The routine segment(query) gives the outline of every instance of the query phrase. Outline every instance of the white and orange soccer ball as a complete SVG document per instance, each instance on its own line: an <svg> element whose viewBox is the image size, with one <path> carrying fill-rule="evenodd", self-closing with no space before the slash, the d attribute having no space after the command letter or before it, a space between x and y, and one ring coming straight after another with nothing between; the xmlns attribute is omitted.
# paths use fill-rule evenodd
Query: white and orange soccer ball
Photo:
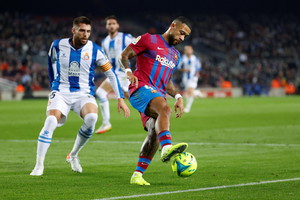
<svg viewBox="0 0 300 200"><path fill-rule="evenodd" d="M175 156L171 164L172 169L174 173L181 177L188 177L195 173L195 172L197 169L197 161L195 157L191 153L187 152L182 152L184 153L180 153Z"/></svg>

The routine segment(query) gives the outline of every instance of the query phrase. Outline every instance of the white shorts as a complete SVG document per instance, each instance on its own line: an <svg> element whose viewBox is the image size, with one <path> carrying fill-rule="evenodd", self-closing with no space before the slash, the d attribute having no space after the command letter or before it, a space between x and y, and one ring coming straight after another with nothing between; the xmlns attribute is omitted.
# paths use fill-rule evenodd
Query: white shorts
<svg viewBox="0 0 300 200"><path fill-rule="evenodd" d="M128 92L129 88L128 90L130 83L130 82L127 78L127 77L124 73L120 74L121 73L116 73L117 76L120 82L120 85L123 91L124 92ZM106 80L109 84L110 82L109 78L108 77Z"/></svg>
<svg viewBox="0 0 300 200"><path fill-rule="evenodd" d="M196 89L198 84L198 78L196 77L194 77L190 79L185 79L183 80L183 84L185 89L191 88Z"/></svg>
<svg viewBox="0 0 300 200"><path fill-rule="evenodd" d="M50 110L59 110L63 115L62 119L59 121L58 126L62 126L65 122L70 111L71 110L72 110L81 118L80 114L81 110L85 104L89 103L93 103L94 105L98 107L98 106L95 99L93 95L78 92L62 93L58 91L51 91L49 95L48 101L47 112Z"/></svg>

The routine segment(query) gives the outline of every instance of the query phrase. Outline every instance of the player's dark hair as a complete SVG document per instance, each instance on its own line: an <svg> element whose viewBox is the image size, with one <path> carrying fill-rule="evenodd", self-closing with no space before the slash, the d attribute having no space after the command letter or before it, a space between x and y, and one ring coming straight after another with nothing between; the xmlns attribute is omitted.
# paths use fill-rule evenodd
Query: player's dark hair
<svg viewBox="0 0 300 200"><path fill-rule="evenodd" d="M105 24L108 20L112 19L116 20L118 23L118 18L114 15L109 15L111 16L107 16L105 19Z"/></svg>
<svg viewBox="0 0 300 200"><path fill-rule="evenodd" d="M192 24L190 20L186 17L182 16L180 16L176 18L173 22L179 22L185 24L191 29L192 29Z"/></svg>
<svg viewBox="0 0 300 200"><path fill-rule="evenodd" d="M89 25L92 25L92 23L90 19L84 16L80 16L76 18L73 20L73 26L77 25L75 26L77 26L81 23Z"/></svg>

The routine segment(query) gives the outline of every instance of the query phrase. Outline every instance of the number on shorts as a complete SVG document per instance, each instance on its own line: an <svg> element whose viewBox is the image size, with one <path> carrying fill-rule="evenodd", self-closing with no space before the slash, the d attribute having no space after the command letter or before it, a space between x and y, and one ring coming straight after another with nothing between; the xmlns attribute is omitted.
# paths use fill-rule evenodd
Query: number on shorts
<svg viewBox="0 0 300 200"><path fill-rule="evenodd" d="M53 99L55 97L56 91L52 91L49 96L50 99Z"/></svg>

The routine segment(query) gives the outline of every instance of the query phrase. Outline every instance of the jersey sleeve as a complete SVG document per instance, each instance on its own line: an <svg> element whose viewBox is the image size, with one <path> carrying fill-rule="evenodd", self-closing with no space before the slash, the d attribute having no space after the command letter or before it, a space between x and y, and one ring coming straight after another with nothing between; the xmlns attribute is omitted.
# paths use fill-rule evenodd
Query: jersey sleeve
<svg viewBox="0 0 300 200"><path fill-rule="evenodd" d="M103 50L99 47L98 51L97 49L96 64L98 66L104 66L108 61L109 63L109 61Z"/></svg>
<svg viewBox="0 0 300 200"><path fill-rule="evenodd" d="M133 37L131 34L126 34L125 41L125 46L127 46L131 43L132 43L134 38Z"/></svg>
<svg viewBox="0 0 300 200"><path fill-rule="evenodd" d="M178 68L183 67L180 65L184 64L182 62L182 58L179 52L177 55L178 62L177 60L176 68Z"/></svg>
<svg viewBox="0 0 300 200"><path fill-rule="evenodd" d="M124 96L119 80L116 75L114 71L111 69L108 70L104 72L104 73L107 78L108 78L113 89L117 98L119 99L120 98L124 98Z"/></svg>
<svg viewBox="0 0 300 200"><path fill-rule="evenodd" d="M54 82L54 66L52 65L55 65L55 61L57 60L57 55L56 50L54 46L56 42L55 41L53 42L52 43L48 53L48 74L50 85L51 87L53 80Z"/></svg>
<svg viewBox="0 0 300 200"><path fill-rule="evenodd" d="M134 53L138 54L142 52L147 49L150 38L150 34L146 33L146 34L139 36L130 44L128 45L136 52Z"/></svg>
<svg viewBox="0 0 300 200"><path fill-rule="evenodd" d="M183 62L181 58L178 63L179 63L177 67L177 69L183 69Z"/></svg>

